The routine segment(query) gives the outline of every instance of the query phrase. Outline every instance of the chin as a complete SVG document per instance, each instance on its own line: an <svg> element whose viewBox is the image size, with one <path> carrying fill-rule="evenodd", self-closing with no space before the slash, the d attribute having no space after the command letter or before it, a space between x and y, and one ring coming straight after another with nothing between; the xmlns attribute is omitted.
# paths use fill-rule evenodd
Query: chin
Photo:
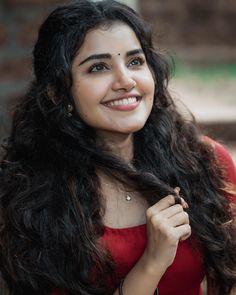
<svg viewBox="0 0 236 295"><path fill-rule="evenodd" d="M141 123L140 121L140 124L136 124L131 126L126 126L125 128L121 128L120 133L129 134L137 132L141 130L144 126L146 122L142 123L144 122Z"/></svg>

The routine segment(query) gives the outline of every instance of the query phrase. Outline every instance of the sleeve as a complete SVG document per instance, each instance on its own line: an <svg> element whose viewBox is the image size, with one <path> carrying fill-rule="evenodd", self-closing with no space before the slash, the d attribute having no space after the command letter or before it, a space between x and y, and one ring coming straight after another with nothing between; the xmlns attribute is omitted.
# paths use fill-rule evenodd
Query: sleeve
<svg viewBox="0 0 236 295"><path fill-rule="evenodd" d="M225 177L226 182L232 187L232 194L229 194L228 196L231 202L235 203L236 205L236 167L234 162L227 150L222 145L217 142L213 142L214 147L215 151L216 157L217 158L219 163L223 170Z"/></svg>

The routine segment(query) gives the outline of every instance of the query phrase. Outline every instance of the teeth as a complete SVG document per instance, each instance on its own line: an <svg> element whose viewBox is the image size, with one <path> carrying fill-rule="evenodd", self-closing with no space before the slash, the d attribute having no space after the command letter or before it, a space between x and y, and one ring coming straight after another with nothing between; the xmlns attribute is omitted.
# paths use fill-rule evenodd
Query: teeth
<svg viewBox="0 0 236 295"><path fill-rule="evenodd" d="M131 98L126 98L119 100L112 101L107 103L108 106L112 106L125 105L131 104L136 102L137 100L137 98L135 97L129 97Z"/></svg>

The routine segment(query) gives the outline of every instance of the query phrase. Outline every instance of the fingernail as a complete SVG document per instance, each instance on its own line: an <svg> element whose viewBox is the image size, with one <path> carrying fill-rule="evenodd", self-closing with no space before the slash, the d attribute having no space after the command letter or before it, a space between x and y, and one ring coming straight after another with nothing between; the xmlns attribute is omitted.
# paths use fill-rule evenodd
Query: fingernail
<svg viewBox="0 0 236 295"><path fill-rule="evenodd" d="M181 197L181 203L184 209L190 208L189 207L186 201Z"/></svg>
<svg viewBox="0 0 236 295"><path fill-rule="evenodd" d="M174 191L175 191L178 195L180 191L180 187L175 187Z"/></svg>

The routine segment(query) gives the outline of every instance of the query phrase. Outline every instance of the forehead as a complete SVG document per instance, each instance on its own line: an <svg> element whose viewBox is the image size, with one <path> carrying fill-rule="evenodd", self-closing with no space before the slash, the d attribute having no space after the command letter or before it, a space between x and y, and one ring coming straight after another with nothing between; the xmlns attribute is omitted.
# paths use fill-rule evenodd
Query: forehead
<svg viewBox="0 0 236 295"><path fill-rule="evenodd" d="M106 28L100 27L92 30L88 32L82 45L79 51L79 55L88 55L94 53L105 53L107 52L111 54L115 54L129 51L133 49L136 49L141 47L140 43L136 36L135 32L127 25L122 23L115 23Z"/></svg>

